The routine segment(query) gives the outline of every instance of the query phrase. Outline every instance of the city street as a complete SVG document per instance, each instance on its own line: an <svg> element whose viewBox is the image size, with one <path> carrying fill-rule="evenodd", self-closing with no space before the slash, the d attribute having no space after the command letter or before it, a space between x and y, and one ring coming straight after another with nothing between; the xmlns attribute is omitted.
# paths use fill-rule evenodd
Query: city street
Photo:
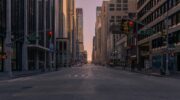
<svg viewBox="0 0 180 100"><path fill-rule="evenodd" d="M38 75L28 77L24 77L10 80L6 80L0 81L0 100L179 100L180 96L180 80L171 78L159 77L143 75L144 74L132 73L127 71L117 70L106 67L99 66L93 65L85 65L81 67L75 67L63 68L56 72L54 72Z"/></svg>

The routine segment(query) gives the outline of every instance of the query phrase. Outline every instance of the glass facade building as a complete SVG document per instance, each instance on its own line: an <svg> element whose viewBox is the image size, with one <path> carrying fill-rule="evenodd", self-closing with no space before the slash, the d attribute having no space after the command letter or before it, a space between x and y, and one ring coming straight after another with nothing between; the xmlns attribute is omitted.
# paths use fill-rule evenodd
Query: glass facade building
<svg viewBox="0 0 180 100"><path fill-rule="evenodd" d="M48 33L51 32L54 34L54 29L51 27L54 27L54 11L52 11L56 8L53 8L55 1L53 0L5 0L0 0L0 72L8 71L12 69L12 71L36 70L40 70L42 69L49 68L51 60L50 58L50 54L54 55L53 54L53 52L49 52L50 43L50 39L54 45L55 42L54 39L54 35L52 35L52 38L49 37ZM3 58L5 53L3 52L10 52L7 55L6 59L1 59L3 54ZM5 45L10 42L10 46ZM8 55L12 55L9 58ZM11 69L7 67L11 66ZM29 41L24 41L27 39ZM8 43L5 43L5 39L6 41ZM52 60L53 58L55 56L52 56ZM11 64L8 62L11 61ZM12 24L7 24L10 23Z"/></svg>
<svg viewBox="0 0 180 100"><path fill-rule="evenodd" d="M25 18L24 15L24 0L12 0L11 3L11 30L12 40L15 40L20 38L24 36L24 25L25 27L24 18ZM12 70L15 71L21 71L22 69L22 46L24 41L25 40L21 39L17 41L16 41L13 46L12 49L13 49L12 60Z"/></svg>

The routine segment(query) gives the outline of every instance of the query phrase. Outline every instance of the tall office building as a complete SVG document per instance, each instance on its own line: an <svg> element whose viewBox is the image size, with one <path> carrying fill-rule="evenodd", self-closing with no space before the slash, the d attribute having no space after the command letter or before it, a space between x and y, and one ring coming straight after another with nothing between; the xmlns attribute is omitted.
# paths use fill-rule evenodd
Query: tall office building
<svg viewBox="0 0 180 100"><path fill-rule="evenodd" d="M70 51L69 43L68 26L68 0L55 0L55 25L54 29L55 29L56 42L55 46L56 44L56 52L57 50L56 57L56 66L57 68L62 67L64 67L69 66L70 60L70 54L69 49Z"/></svg>
<svg viewBox="0 0 180 100"><path fill-rule="evenodd" d="M108 36L107 38L108 30L110 30L106 27L108 27L108 14L109 8L108 10L109 2L107 1L103 1L101 9L100 17L102 21L101 22L101 39L102 37L101 42L101 49L100 47L101 51L101 57L100 55L101 59L101 63L102 65L106 65L108 59L106 58L108 57L107 54L108 56L107 52L108 48L107 47L108 42L107 41Z"/></svg>
<svg viewBox="0 0 180 100"><path fill-rule="evenodd" d="M6 58L2 60L1 58L1 65L0 70L6 72L18 71L39 70L45 70L53 66L50 62L53 60L53 56L51 52L50 51L50 44L53 44L54 37L50 38L48 34L49 32L53 32L52 26L53 20L52 15L53 17L53 0L1 0L0 3L0 26L1 30L0 31L2 39L1 46L1 55L6 54ZM4 35L5 37L2 36Z"/></svg>
<svg viewBox="0 0 180 100"><path fill-rule="evenodd" d="M142 68L147 68L146 63L148 62L150 66L151 67L156 70L163 70L167 72L168 69L170 72L175 71L180 71L180 51L179 47L180 37L179 39L180 33L180 0L138 0L138 13L137 20L140 21L146 25L143 27L147 27L154 31L150 34L139 34L138 39L138 61L141 65ZM140 29L145 31L145 28Z"/></svg>
<svg viewBox="0 0 180 100"><path fill-rule="evenodd" d="M69 49L70 55L70 59L72 64L75 63L76 55L76 33L77 35L76 28L76 10L75 1L77 0L67 0L68 4L67 2L68 6L67 4L68 17L67 15L68 23L67 22L68 26L68 31L69 45L70 51Z"/></svg>
<svg viewBox="0 0 180 100"><path fill-rule="evenodd" d="M97 13L96 32L96 36L97 50L96 56L99 61L96 61L99 63L104 65L108 63L111 59L114 59L114 53L118 53L116 54L115 54L117 58L125 61L126 60L127 52L126 54L127 44L127 36L123 34L112 34L111 30L110 29L111 25L116 24L121 24L122 19L128 18L130 14L134 14L135 16L137 5L136 7L137 1L135 0L110 0L108 1L104 1L101 7L101 9L99 8L97 8Z"/></svg>
<svg viewBox="0 0 180 100"><path fill-rule="evenodd" d="M27 17L28 15L27 22L27 35L34 35L34 36L39 38L40 39L31 40L29 45L28 46L28 67L30 70L39 69L43 70L48 69L49 69L53 66L51 62L52 62L53 56L51 52L50 44L54 44L54 35L50 36L48 32L52 32L53 34L54 31L52 27L52 14L53 16L52 9L52 5L51 5L53 1L51 0L27 0Z"/></svg>
<svg viewBox="0 0 180 100"><path fill-rule="evenodd" d="M72 62L73 64L76 58L76 24L76 13L75 4L75 0L55 0L55 11L57 12L55 18L55 33L57 36L57 41L56 47L59 52L58 51L57 63L59 64L55 65L59 67L62 66L71 66Z"/></svg>
<svg viewBox="0 0 180 100"><path fill-rule="evenodd" d="M77 8L76 11L77 26L77 42L76 40L77 46L77 51L78 59L80 56L80 54L81 56L84 51L84 47L83 36L83 9L81 8Z"/></svg>
<svg viewBox="0 0 180 100"><path fill-rule="evenodd" d="M95 59L96 62L94 62L100 64L101 62L101 45L102 47L101 42L102 42L101 39L102 39L101 34L102 21L101 16L101 7L97 7L96 10L96 16L95 31L95 40L96 38L95 42L96 40L95 46L96 44L96 59L95 57L96 61Z"/></svg>
<svg viewBox="0 0 180 100"><path fill-rule="evenodd" d="M137 6L136 7L137 1L135 0L110 0L108 8L109 12L108 13L108 27L110 28L111 25L115 23L116 24L121 24L121 20L124 19L129 18L130 13L131 14L135 14L137 9L136 10ZM116 34L113 35L111 31L109 29L108 32L107 37L108 45L107 43L107 48L110 48L107 50L108 56L108 58L115 58L113 57L120 59L124 61L126 60L127 52L126 54L127 46L127 35L123 34L120 33L120 35Z"/></svg>

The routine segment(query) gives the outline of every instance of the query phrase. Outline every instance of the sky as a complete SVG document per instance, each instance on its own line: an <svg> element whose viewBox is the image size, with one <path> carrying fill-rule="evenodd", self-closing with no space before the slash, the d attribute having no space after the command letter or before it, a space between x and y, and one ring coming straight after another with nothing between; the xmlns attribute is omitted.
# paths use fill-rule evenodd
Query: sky
<svg viewBox="0 0 180 100"><path fill-rule="evenodd" d="M86 51L87 49L88 55L88 60L91 61L92 59L92 49L93 41L93 37L95 34L95 30L96 14L96 8L97 6L101 6L102 5L102 1L104 0L76 0L76 7L79 8L83 8L84 18L83 22L84 26L83 25L84 29L83 28L84 36L84 46Z"/></svg>

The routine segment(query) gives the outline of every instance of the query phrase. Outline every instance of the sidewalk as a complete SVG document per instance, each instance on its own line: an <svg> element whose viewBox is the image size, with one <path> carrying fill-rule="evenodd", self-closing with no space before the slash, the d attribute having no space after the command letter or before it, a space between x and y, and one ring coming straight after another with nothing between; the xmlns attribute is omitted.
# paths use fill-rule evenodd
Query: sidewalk
<svg viewBox="0 0 180 100"><path fill-rule="evenodd" d="M180 79L180 73L174 73L172 74L171 72L171 74L167 76L168 75L161 75L159 72L151 71L142 70L140 71L136 69L133 71L132 72L130 67L128 67L124 69L123 67L117 67L119 66L115 67L110 67L114 69L127 71L131 72L138 73L151 76L162 77L173 78Z"/></svg>
<svg viewBox="0 0 180 100"><path fill-rule="evenodd" d="M7 80L21 77L25 77L30 76L42 74L49 72L53 72L51 71L42 71L39 70L35 71L28 71L16 72L12 72L12 76L11 78L7 72L1 72L0 75L0 81L3 80Z"/></svg>

